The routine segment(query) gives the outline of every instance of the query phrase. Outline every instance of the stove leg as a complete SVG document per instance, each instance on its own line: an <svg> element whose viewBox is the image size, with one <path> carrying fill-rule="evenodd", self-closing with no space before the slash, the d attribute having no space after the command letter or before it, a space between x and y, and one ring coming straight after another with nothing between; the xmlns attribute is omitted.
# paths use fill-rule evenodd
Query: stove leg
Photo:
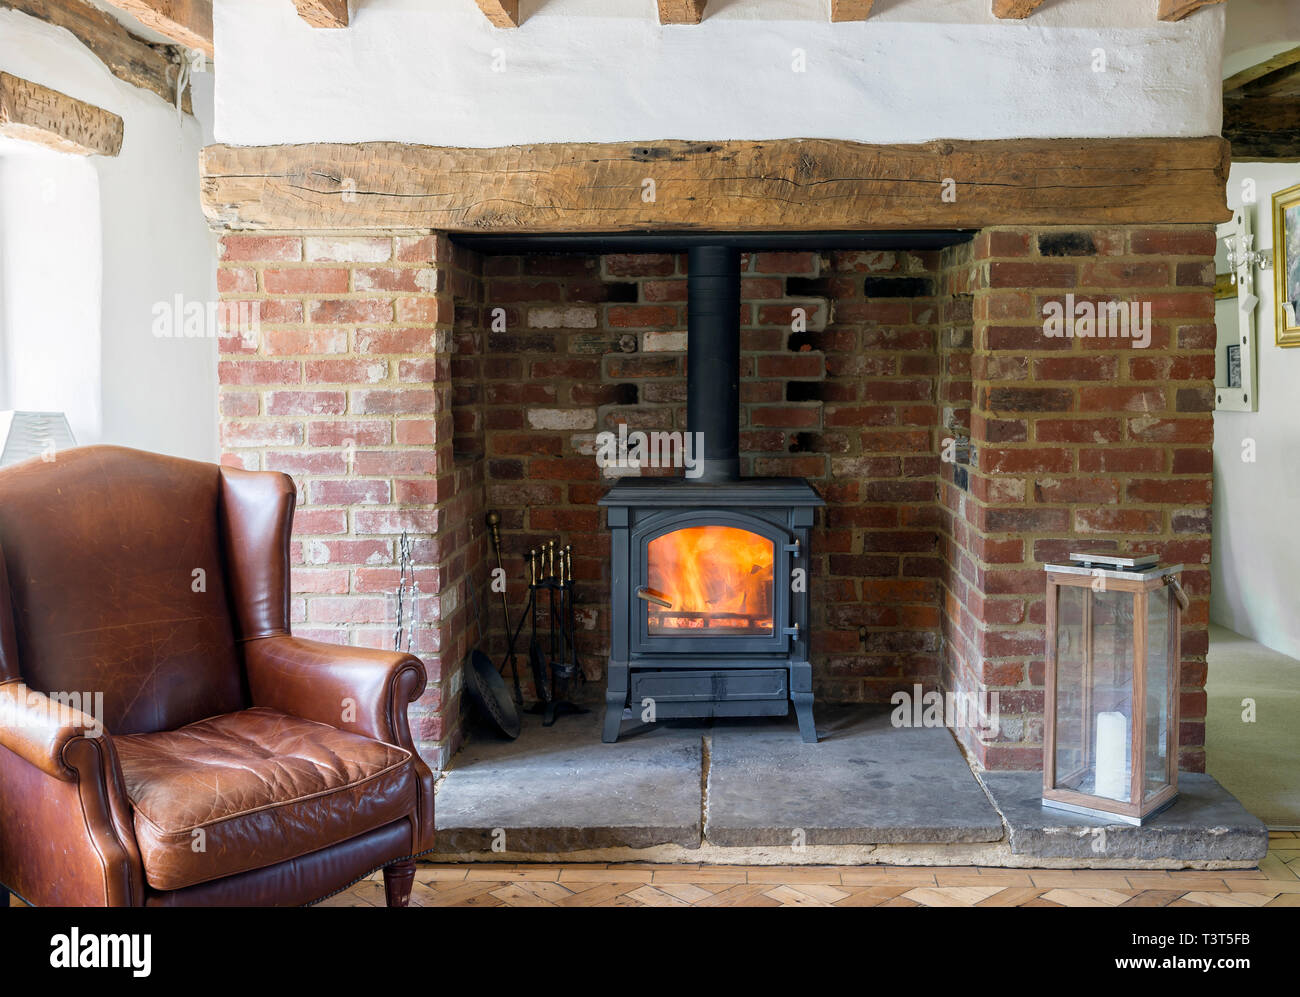
<svg viewBox="0 0 1300 997"><path fill-rule="evenodd" d="M801 740L806 743L817 743L818 739L813 714L814 696L812 690L812 675L811 664L807 662L792 662L790 668L791 699L794 704L800 732Z"/></svg>
<svg viewBox="0 0 1300 997"><path fill-rule="evenodd" d="M615 743L619 735L624 710L627 701L629 674L627 665L615 665L611 663L608 667L608 672L605 715L602 736L603 743Z"/></svg>

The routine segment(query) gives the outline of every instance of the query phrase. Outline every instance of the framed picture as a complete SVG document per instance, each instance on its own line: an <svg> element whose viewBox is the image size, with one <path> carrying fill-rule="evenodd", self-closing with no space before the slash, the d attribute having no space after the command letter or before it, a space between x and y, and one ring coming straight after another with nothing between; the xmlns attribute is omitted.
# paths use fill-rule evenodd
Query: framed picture
<svg viewBox="0 0 1300 997"><path fill-rule="evenodd" d="M1276 288L1275 306L1276 344L1282 347L1300 346L1300 231L1300 184L1273 194L1273 218L1274 264Z"/></svg>
<svg viewBox="0 0 1300 997"><path fill-rule="evenodd" d="M1226 347L1227 357L1227 374L1228 386L1234 388L1242 388L1241 375L1241 345L1230 345Z"/></svg>

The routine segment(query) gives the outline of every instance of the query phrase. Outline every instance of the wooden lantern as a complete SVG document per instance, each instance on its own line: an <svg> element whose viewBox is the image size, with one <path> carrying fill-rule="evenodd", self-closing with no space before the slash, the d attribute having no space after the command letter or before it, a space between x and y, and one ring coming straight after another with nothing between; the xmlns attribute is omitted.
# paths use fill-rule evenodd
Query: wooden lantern
<svg viewBox="0 0 1300 997"><path fill-rule="evenodd" d="M1046 680L1043 806L1137 825L1172 803L1177 795L1179 707L1180 618L1188 603L1179 582L1182 565L1159 567L1155 555L1131 558L1072 553L1070 565L1046 564Z"/></svg>

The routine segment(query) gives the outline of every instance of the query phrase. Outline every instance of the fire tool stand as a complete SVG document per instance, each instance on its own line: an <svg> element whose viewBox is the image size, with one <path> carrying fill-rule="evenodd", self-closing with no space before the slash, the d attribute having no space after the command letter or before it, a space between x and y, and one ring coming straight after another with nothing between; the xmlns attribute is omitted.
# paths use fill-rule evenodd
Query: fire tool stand
<svg viewBox="0 0 1300 997"><path fill-rule="evenodd" d="M524 614L511 639L511 651L526 622L531 624L529 657L539 702L531 712L543 714L543 726L550 727L562 714L585 714L589 711L568 699L574 682L582 680L576 653L576 615L571 545L561 550L553 539L540 548L529 550L529 595ZM538 618L542 613L546 617L545 632L539 632Z"/></svg>

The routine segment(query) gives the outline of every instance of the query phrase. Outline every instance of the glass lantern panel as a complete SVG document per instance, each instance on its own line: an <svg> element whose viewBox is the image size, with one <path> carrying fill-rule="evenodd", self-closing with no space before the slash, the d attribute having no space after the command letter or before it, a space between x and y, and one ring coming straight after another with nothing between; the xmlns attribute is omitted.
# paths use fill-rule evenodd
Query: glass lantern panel
<svg viewBox="0 0 1300 997"><path fill-rule="evenodd" d="M1056 620L1055 784L1060 788L1077 789L1080 777L1087 768L1085 705L1085 636L1084 624L1089 592L1086 588L1062 587L1058 589Z"/></svg>
<svg viewBox="0 0 1300 997"><path fill-rule="evenodd" d="M1122 802L1130 802L1132 765L1131 748L1132 720L1134 604L1132 592L1063 587L1058 605L1057 642L1057 787Z"/></svg>
<svg viewBox="0 0 1300 997"><path fill-rule="evenodd" d="M1132 767L1131 748L1133 713L1134 603L1133 592L1104 590L1092 593L1091 627L1091 732L1093 788L1089 791L1094 795L1124 802L1130 802Z"/></svg>
<svg viewBox="0 0 1300 997"><path fill-rule="evenodd" d="M1147 661L1145 719L1147 729L1144 759L1144 798L1150 798L1168 785L1169 731L1169 707L1172 677L1171 662L1171 591L1167 586L1151 592L1148 599L1146 639L1147 643Z"/></svg>

